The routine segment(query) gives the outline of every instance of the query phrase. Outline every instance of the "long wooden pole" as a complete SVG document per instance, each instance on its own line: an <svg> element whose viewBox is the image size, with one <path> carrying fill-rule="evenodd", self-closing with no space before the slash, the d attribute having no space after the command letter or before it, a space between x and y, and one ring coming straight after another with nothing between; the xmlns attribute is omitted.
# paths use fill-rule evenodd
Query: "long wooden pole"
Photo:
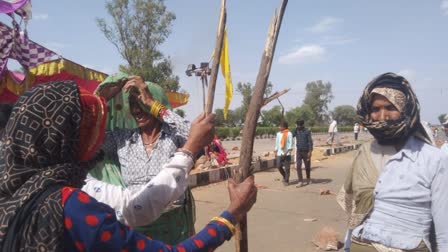
<svg viewBox="0 0 448 252"><path fill-rule="evenodd" d="M235 173L235 178L237 182L241 182L250 175L250 172L255 134L258 119L260 114L260 110L263 104L264 99L263 99L271 67L276 45L283 17L287 4L288 0L283 0L279 12L276 10L272 19L268 33L265 47L262 56L259 70L253 93L245 120L240 156L239 169ZM247 223L247 216L244 216L243 220L237 225L236 240L236 252L248 252Z"/></svg>
<svg viewBox="0 0 448 252"><path fill-rule="evenodd" d="M219 20L217 36L216 40L213 60L209 85L208 88L208 94L206 102L205 110L206 114L212 113L214 100L217 77L219 69L219 65L220 61L223 42L225 28L226 22L226 0L222 0L221 3L220 16Z"/></svg>

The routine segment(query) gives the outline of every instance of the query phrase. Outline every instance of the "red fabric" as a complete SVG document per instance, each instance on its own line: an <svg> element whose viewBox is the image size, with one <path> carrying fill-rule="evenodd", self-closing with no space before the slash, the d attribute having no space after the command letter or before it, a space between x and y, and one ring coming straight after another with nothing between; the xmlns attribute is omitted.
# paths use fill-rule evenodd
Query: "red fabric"
<svg viewBox="0 0 448 252"><path fill-rule="evenodd" d="M86 90L79 86L81 100L82 114L81 124L80 131L80 149L79 156L80 160L85 161L90 159L96 151L98 147L101 143L104 137L106 124L107 112L105 103L104 99L94 95L90 92Z"/></svg>
<svg viewBox="0 0 448 252"><path fill-rule="evenodd" d="M60 73L51 75L50 76L44 75L37 75L35 78L34 84L32 85L35 85L46 82L53 81L73 80L77 85L87 90L92 93L93 93L96 88L100 82L99 81L89 80L85 80L75 75L63 70Z"/></svg>
<svg viewBox="0 0 448 252"><path fill-rule="evenodd" d="M5 88L0 96L0 102L3 103L15 103L17 101L18 97L18 96L11 92L6 88Z"/></svg>
<svg viewBox="0 0 448 252"><path fill-rule="evenodd" d="M61 191L61 196L62 206L64 206L66 201L67 201L67 200L76 188L70 187L63 187Z"/></svg>
<svg viewBox="0 0 448 252"><path fill-rule="evenodd" d="M2 82L4 81L5 86L4 86L2 91L0 95L0 103L15 103L17 100L19 96L9 90L7 86L8 79L14 83L16 85L20 85L23 81L25 79L25 75L21 73L12 71L6 70L4 75L0 80ZM0 85L4 85L2 84L4 83L0 84Z"/></svg>
<svg viewBox="0 0 448 252"><path fill-rule="evenodd" d="M216 160L218 161L219 165L224 165L228 163L227 156L227 152L226 154L225 150L220 143L219 139L216 135L211 143L217 148L210 148L212 151L215 156L216 154L217 159Z"/></svg>

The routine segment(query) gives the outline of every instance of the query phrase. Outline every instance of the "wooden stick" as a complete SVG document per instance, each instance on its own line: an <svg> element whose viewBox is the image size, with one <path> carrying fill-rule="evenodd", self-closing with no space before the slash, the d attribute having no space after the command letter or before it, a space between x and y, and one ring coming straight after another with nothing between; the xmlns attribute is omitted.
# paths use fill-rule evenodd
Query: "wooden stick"
<svg viewBox="0 0 448 252"><path fill-rule="evenodd" d="M225 28L226 22L226 0L222 0L221 5L220 16L216 41L215 47L214 54L213 62L211 70L211 75L208 90L208 94L205 109L206 114L212 113L214 100L217 77L219 69L219 65L220 61L223 42Z"/></svg>
<svg viewBox="0 0 448 252"><path fill-rule="evenodd" d="M239 169L235 171L235 178L237 182L241 182L250 175L250 171L252 158L254 140L257 123L260 114L260 110L263 104L264 99L263 99L271 67L276 45L280 29L282 20L288 0L283 0L280 9L279 14L276 10L272 19L268 33L265 47L262 56L259 71L247 114L245 119L240 156ZM236 240L236 252L248 252L247 223L247 216L244 216L242 221L237 225Z"/></svg>
<svg viewBox="0 0 448 252"><path fill-rule="evenodd" d="M270 96L264 99L263 102L262 107L265 106L272 101L287 93L287 92L291 90L289 89L285 89L285 90L278 92L276 92Z"/></svg>

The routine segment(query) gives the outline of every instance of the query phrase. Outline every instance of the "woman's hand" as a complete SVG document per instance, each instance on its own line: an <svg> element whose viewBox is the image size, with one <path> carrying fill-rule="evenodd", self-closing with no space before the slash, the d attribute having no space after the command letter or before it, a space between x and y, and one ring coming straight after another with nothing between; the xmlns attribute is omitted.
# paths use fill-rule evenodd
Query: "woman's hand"
<svg viewBox="0 0 448 252"><path fill-rule="evenodd" d="M147 86L142 77L138 76L130 76L125 84L123 88L125 92L130 92L130 95L134 95L143 103L148 106L150 106L153 104L154 100Z"/></svg>
<svg viewBox="0 0 448 252"><path fill-rule="evenodd" d="M192 152L194 156L202 149L209 144L212 140L214 136L215 130L215 125L214 121L215 117L215 114L210 114L206 116L205 113L202 113L192 122L188 138L183 148L184 148Z"/></svg>
<svg viewBox="0 0 448 252"><path fill-rule="evenodd" d="M251 208L255 204L257 196L257 188L254 182L254 177L253 175L246 178L242 183L238 184L232 179L228 179L228 188L230 200L230 204L227 210L231 213L236 222L239 222L243 217Z"/></svg>

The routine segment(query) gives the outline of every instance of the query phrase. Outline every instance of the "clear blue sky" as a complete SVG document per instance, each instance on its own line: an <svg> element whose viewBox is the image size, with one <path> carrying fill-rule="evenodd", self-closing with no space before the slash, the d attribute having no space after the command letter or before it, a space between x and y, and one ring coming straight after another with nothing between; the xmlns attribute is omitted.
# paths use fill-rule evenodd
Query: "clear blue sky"
<svg viewBox="0 0 448 252"><path fill-rule="evenodd" d="M362 0L330 1L321 0L309 1L290 0L284 18L270 77L274 85L274 90L293 89L281 99L287 110L302 104L306 82L320 79L332 82L335 99L330 103L330 108L340 105L351 105L355 106L363 88L375 75L390 71L400 73L409 79L421 103L423 120L435 123L439 114L448 112L448 0L438 1L381 0L373 1ZM114 47L106 39L96 26L95 17L107 17L104 7L105 1L69 0L33 1L33 17L28 26L29 38L58 52L65 57L92 68L111 73L117 71L118 65L124 63ZM215 43L220 0L167 0L167 8L176 14L171 34L161 50L172 59L175 73L180 77L182 88L191 94L190 103L184 107L190 120L201 111L202 104L202 91L199 79L185 76L185 69L189 63L198 64L209 59ZM227 0L228 15L227 20L231 66L234 85L239 81L255 83L262 51L265 44L267 29L274 10L281 3L276 0ZM224 101L223 78L219 75L214 108L223 107ZM235 93L231 108L239 107L242 97ZM9 24L9 17L0 17L1 21ZM276 105L274 101L270 106Z"/></svg>

